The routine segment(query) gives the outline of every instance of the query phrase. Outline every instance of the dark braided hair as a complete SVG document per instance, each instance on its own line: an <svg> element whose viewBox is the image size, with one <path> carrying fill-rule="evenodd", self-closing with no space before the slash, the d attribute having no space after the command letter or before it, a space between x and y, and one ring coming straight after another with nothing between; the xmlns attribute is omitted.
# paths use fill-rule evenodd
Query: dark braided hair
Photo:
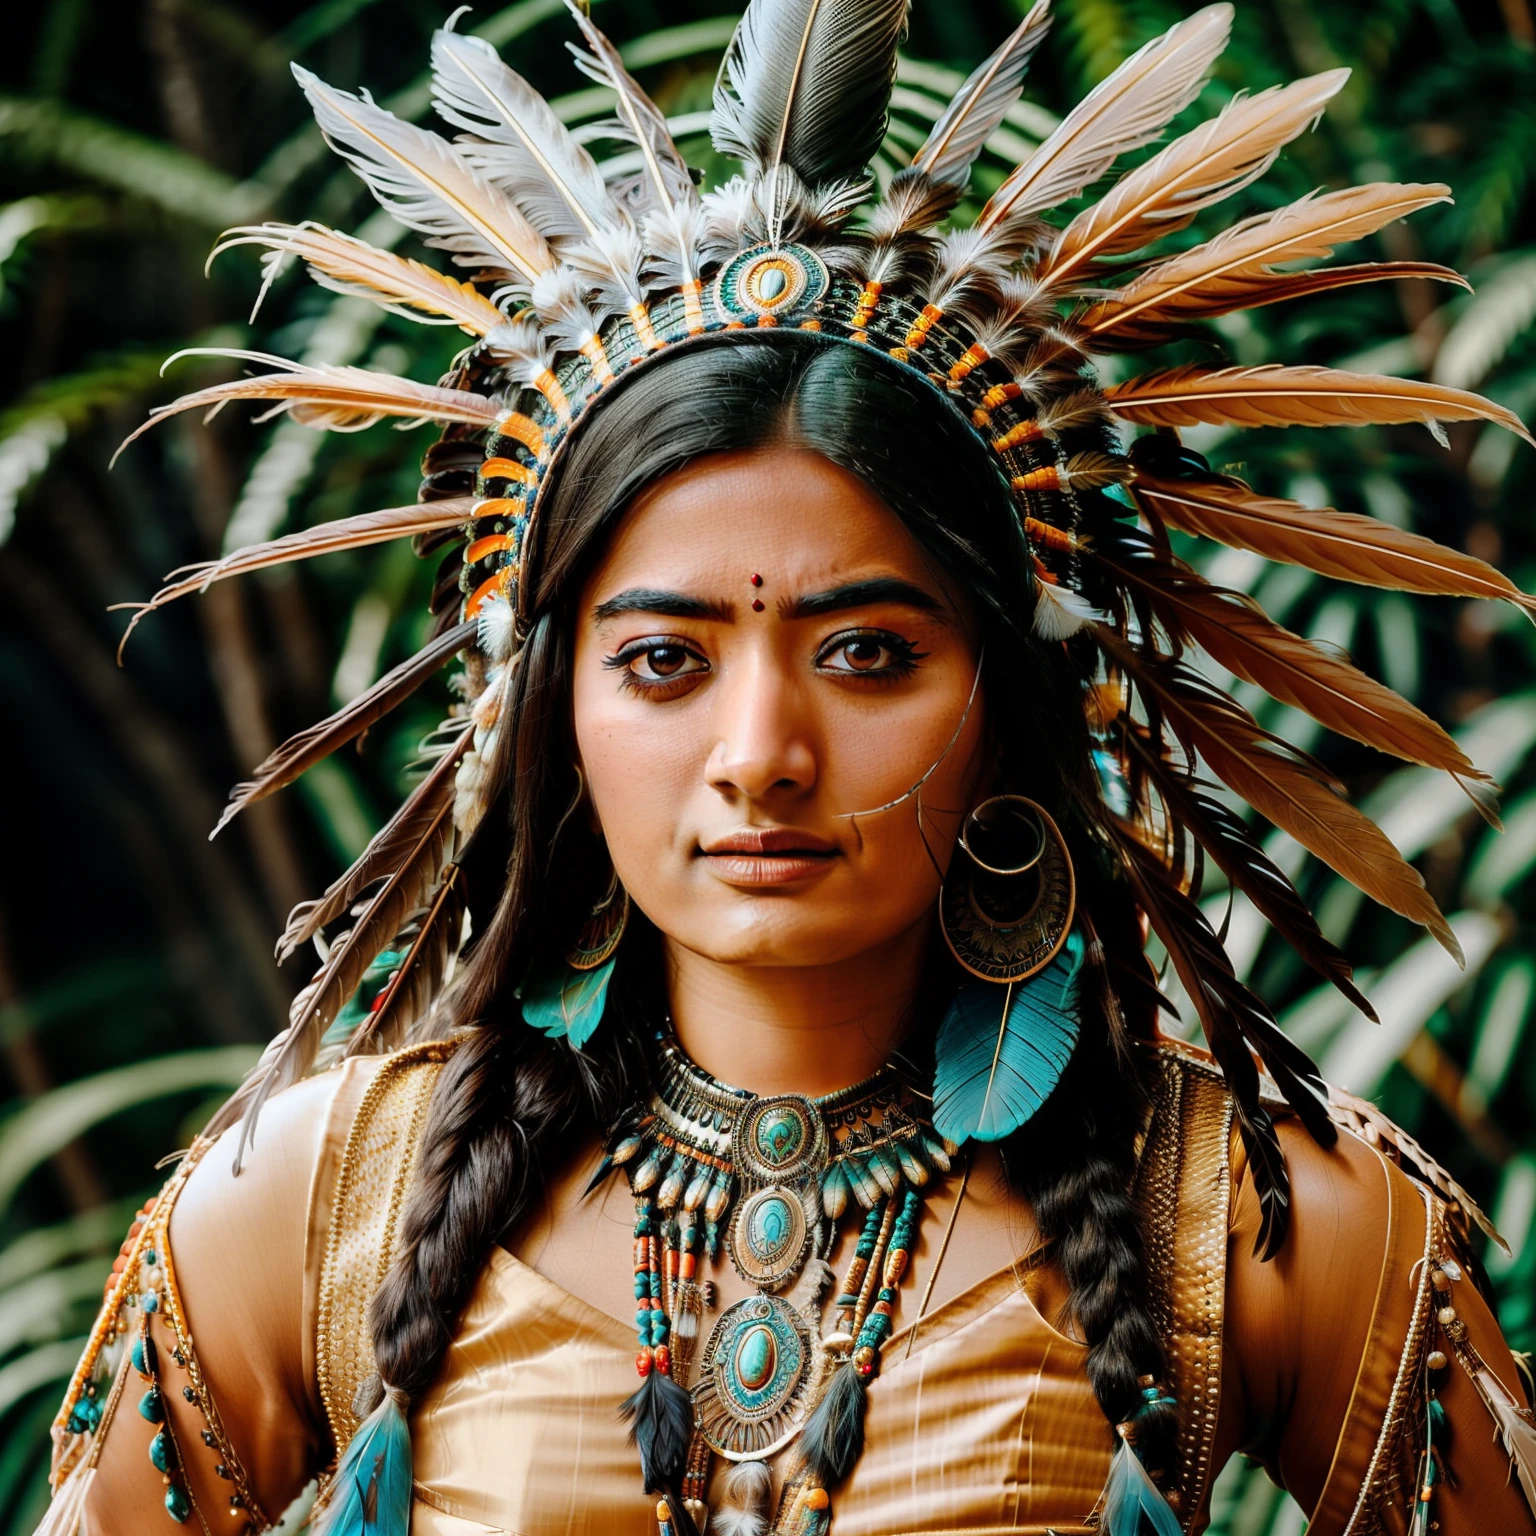
<svg viewBox="0 0 1536 1536"><path fill-rule="evenodd" d="M450 1022L465 1035L437 1085L393 1266L370 1312L378 1374L398 1396L419 1400L436 1375L485 1258L540 1198L545 1160L576 1131L605 1129L644 1083L646 1045L665 1002L655 933L638 913L630 925L602 1028L580 1056L523 1026L514 989L536 958L564 952L593 898L591 834L569 813L576 787L569 688L574 596L627 506L644 486L706 454L784 445L812 450L863 479L898 516L939 570L972 599L985 644L982 686L1005 785L1050 805L1069 841L1099 977L1128 979L1137 1008L1119 1008L1108 985L1087 989L1083 1039L1064 1079L1043 1110L1004 1147L1011 1180L1028 1199L1071 1289L1070 1310L1089 1347L1088 1377L1111 1426L1135 1412L1140 1377L1161 1378L1164 1360L1148 1303L1141 1233L1131 1190L1134 1136L1144 1092L1126 1037L1151 1034L1140 932L1125 883L1112 877L1093 820L1093 770L1078 675L1060 647L1046 648L1029 635L1028 549L1008 491L972 431L928 386L875 353L795 332L711 338L714 343L667 355L618 383L574 438L530 534L530 626L508 709L503 778L509 806L501 896L449 1005ZM924 997L957 983L939 957ZM1165 1465L1165 1430L1153 1425L1149 1466ZM493 865L494 835L482 834L474 861ZM937 1011L911 1049L930 1056Z"/></svg>

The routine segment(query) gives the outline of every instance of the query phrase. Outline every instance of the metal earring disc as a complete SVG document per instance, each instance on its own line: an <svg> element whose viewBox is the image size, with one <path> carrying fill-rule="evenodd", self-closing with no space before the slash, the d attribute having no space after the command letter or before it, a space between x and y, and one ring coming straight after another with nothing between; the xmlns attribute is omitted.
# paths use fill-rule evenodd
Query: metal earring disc
<svg viewBox="0 0 1536 1536"><path fill-rule="evenodd" d="M968 819L958 852L970 867L951 871L942 888L940 900L941 929L950 952L964 969L981 979L1001 984L1022 981L1047 966L1064 944L1075 912L1075 874L1066 843L1055 821L1038 803L1021 796L1000 796L977 807ZM1037 819L1042 836L1039 851L1027 849L1025 858L1001 867L978 860L970 848L971 820L1000 801Z"/></svg>

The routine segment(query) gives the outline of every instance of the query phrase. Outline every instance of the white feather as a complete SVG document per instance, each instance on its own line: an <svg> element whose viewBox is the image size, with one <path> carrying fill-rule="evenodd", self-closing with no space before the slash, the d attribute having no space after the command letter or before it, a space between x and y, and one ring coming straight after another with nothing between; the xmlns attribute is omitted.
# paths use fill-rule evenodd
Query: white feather
<svg viewBox="0 0 1536 1536"><path fill-rule="evenodd" d="M509 269L525 284L555 263L547 242L509 201L472 168L452 146L434 134L403 121L370 102L335 89L296 64L291 66L313 109L318 124L330 145L352 166L384 208L403 223L426 236L431 244L453 251L462 265Z"/></svg>
<svg viewBox="0 0 1536 1536"><path fill-rule="evenodd" d="M588 238L626 218L608 193L596 164L534 87L504 64L486 40L439 30L432 41L435 107L445 120L477 137L460 143L465 158L515 202L546 238Z"/></svg>
<svg viewBox="0 0 1536 1536"><path fill-rule="evenodd" d="M1065 587L1037 581L1035 587L1036 601L1032 618L1032 628L1035 635L1042 640L1052 642L1063 640L1078 632L1089 622L1104 622L1107 616L1094 608L1079 594Z"/></svg>

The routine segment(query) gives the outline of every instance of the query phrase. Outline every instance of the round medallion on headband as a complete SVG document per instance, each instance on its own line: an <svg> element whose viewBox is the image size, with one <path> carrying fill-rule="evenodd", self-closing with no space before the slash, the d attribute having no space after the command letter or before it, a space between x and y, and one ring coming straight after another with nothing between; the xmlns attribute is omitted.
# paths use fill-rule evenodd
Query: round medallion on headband
<svg viewBox="0 0 1536 1536"><path fill-rule="evenodd" d="M804 310L823 294L831 282L826 267L815 253L800 245L760 246L740 253L729 262L714 281L715 305L725 321L761 320Z"/></svg>

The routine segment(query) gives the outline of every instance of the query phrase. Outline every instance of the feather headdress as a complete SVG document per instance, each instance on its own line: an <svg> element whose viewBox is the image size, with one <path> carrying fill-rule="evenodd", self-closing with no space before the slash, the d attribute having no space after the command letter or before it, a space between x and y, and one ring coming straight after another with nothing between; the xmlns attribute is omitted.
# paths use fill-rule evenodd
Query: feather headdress
<svg viewBox="0 0 1536 1536"><path fill-rule="evenodd" d="M1450 773L1491 819L1493 787L1435 722L1339 657L1273 623L1250 598L1210 585L1168 547L1169 527L1342 579L1409 591L1535 602L1486 563L1372 519L1264 497L1180 449L1179 427L1491 422L1533 440L1512 413L1464 390L1311 366L1181 367L1098 388L1085 357L1158 343L1211 316L1343 286L1408 276L1461 282L1445 268L1399 261L1296 268L1448 196L1442 185L1372 184L1306 197L1162 260L1156 242L1263 174L1344 84L1339 70L1245 97L1152 153L1074 218L1053 217L1192 106L1230 34L1231 6L1210 4L1127 58L1000 184L971 229L940 229L966 190L975 157L1018 99L1025 71L1051 20L1043 0L970 78L880 199L868 169L882 142L907 0L750 0L714 87L713 141L743 172L702 196L660 113L574 2L578 65L615 97L610 135L628 144L639 178L617 188L536 92L482 41L446 30L433 41L434 97L452 142L296 70L325 136L391 213L459 264L452 276L313 224L235 229L224 244L266 246L270 264L296 255L322 285L474 337L447 386L235 352L259 371L185 395L151 417L257 398L313 427L350 430L381 419L444 423L422 502L304 531L175 574L138 615L245 570L397 536L460 550L428 646L336 715L283 745L236 792L228 814L291 780L462 655L466 697L436 766L351 870L291 917L283 953L333 928L326 963L221 1123L230 1123L307 1069L351 991L380 950L404 955L378 1018L352 1048L378 1049L419 1026L455 956L466 910L460 861L495 789L503 704L517 660L527 532L569 437L620 381L642 376L676 344L810 330L825 344L864 347L933 385L933 409L961 412L1013 490L1035 574L1034 633L1083 679L1085 708L1123 783L1101 829L1193 1003L1231 1087L1263 1208L1266 1252L1283 1238L1288 1200L1278 1140L1261 1100L1258 1059L1318 1136L1331 1134L1326 1092L1314 1068L1235 973L1194 897L1201 860L1209 857L1313 967L1364 1008L1347 966L1249 824L1211 791L1214 779L1378 901L1430 929L1454 954L1457 941L1422 880L1314 759L1294 750L1188 663L1194 651L1357 742ZM1110 427L1152 427L1123 449Z"/></svg>

